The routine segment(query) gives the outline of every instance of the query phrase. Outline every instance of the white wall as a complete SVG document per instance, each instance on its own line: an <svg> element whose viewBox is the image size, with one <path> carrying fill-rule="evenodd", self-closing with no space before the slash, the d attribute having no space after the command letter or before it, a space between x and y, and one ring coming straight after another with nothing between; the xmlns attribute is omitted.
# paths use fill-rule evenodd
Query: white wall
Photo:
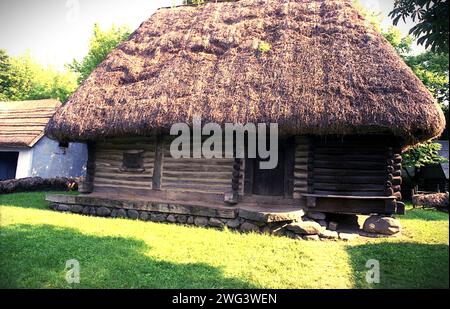
<svg viewBox="0 0 450 309"><path fill-rule="evenodd" d="M22 178L29 177L31 174L31 170L33 153L32 149L26 148L0 148L0 151L5 152L19 152L15 178Z"/></svg>
<svg viewBox="0 0 450 309"><path fill-rule="evenodd" d="M33 148L14 148L10 147L0 148L0 151L11 152L19 152L15 179L38 176L43 178L64 177L75 177L84 176L86 171L87 153L87 145L80 143L70 143L68 148L60 148L58 142L44 137L36 143Z"/></svg>
<svg viewBox="0 0 450 309"><path fill-rule="evenodd" d="M36 143L33 148L31 176L37 176L45 178L62 177L78 177L85 174L87 158L87 145L80 143L69 143L69 148L60 148L58 142L45 137L44 137Z"/></svg>

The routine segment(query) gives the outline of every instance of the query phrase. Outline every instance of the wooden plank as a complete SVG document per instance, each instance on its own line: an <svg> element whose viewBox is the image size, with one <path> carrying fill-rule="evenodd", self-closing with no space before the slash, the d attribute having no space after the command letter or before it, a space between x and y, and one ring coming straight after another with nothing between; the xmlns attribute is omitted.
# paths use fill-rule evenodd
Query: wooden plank
<svg viewBox="0 0 450 309"><path fill-rule="evenodd" d="M369 176L380 176L387 177L387 173L384 169L380 170L376 169L374 170L360 169L351 170L353 169L343 169L321 168L314 168L314 175L335 176L358 176L362 175Z"/></svg>
<svg viewBox="0 0 450 309"><path fill-rule="evenodd" d="M296 156L296 145L294 139L288 139L285 144L284 155L285 155L284 162L284 194L285 198L292 198L293 196L295 176L294 171Z"/></svg>
<svg viewBox="0 0 450 309"><path fill-rule="evenodd" d="M95 176L102 178L113 179L119 178L120 179L136 179L136 180L140 179L147 180L151 180L153 174L149 173L126 173L122 172L118 173L104 172L97 171L99 172L96 172Z"/></svg>
<svg viewBox="0 0 450 309"><path fill-rule="evenodd" d="M314 160L313 164L315 169L316 168L320 168L343 169L365 169L363 170L372 169L385 169L386 166L384 162L378 163L380 162L367 162L355 161L351 162L345 161L334 161L336 162L324 161Z"/></svg>
<svg viewBox="0 0 450 309"><path fill-rule="evenodd" d="M107 178L103 178L96 176L94 184L97 185L101 184L116 185L134 186L142 188L147 188L151 189L152 188L151 183L151 181L140 181L134 179L132 180L124 179L120 179L114 178L116 179Z"/></svg>
<svg viewBox="0 0 450 309"><path fill-rule="evenodd" d="M344 191L377 191L384 192L385 188L384 184L379 185L375 184L350 184L328 183L322 183L315 181L314 182L314 188L318 190L322 190L337 191L337 192Z"/></svg>
<svg viewBox="0 0 450 309"><path fill-rule="evenodd" d="M160 136L156 139L155 153L154 156L154 165L152 183L152 188L158 191L161 187L163 169L164 161L164 153L163 155L164 147L164 143Z"/></svg>
<svg viewBox="0 0 450 309"><path fill-rule="evenodd" d="M314 194L318 194L335 195L340 195L359 196L385 196L387 195L383 192L375 191L343 191L343 190L338 192L330 190L318 190L314 187Z"/></svg>
<svg viewBox="0 0 450 309"><path fill-rule="evenodd" d="M351 184L383 184L387 180L387 176L365 176L367 175L362 176L358 175L359 176L347 175L338 176L332 175L314 175L314 182L324 183Z"/></svg>
<svg viewBox="0 0 450 309"><path fill-rule="evenodd" d="M232 166L228 167L229 166L216 166L204 165L182 164L168 164L164 163L164 170L167 171L175 171L179 170L180 171L193 172L197 171L210 172L222 172L226 171L228 172L232 172L233 170Z"/></svg>
<svg viewBox="0 0 450 309"><path fill-rule="evenodd" d="M132 190L140 190L151 191L151 186L137 186L133 184L131 185L117 185L111 184L95 183L94 186L94 188L104 188L119 189L117 188L124 189L129 189L128 193L130 194L134 191Z"/></svg>

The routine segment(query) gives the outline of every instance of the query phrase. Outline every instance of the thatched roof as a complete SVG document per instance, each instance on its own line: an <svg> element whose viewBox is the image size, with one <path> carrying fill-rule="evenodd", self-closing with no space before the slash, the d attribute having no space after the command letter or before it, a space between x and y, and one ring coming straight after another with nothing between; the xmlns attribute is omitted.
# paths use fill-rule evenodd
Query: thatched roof
<svg viewBox="0 0 450 309"><path fill-rule="evenodd" d="M58 100L51 100L22 101L8 102L0 102L0 146L7 147L33 147L35 143L43 137L45 127L50 119L61 104Z"/></svg>
<svg viewBox="0 0 450 309"><path fill-rule="evenodd" d="M57 112L47 128L48 135L59 139L80 140L97 139L109 136L145 135L157 128L166 128L176 122L189 122L194 114L201 115L204 121L243 123L252 122L277 122L284 133L344 134L367 133L391 133L410 143L438 136L444 127L444 118L441 110L437 108L431 95L390 45L357 11L348 0L331 1L327 0L242 0L235 2L214 3L198 6L185 6L161 9L139 27L128 40L111 53L70 98L67 104Z"/></svg>

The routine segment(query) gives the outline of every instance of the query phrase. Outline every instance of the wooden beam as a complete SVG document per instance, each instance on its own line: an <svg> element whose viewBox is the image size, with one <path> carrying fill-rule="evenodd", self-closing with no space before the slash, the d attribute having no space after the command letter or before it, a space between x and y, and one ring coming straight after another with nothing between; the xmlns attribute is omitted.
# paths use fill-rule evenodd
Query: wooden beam
<svg viewBox="0 0 450 309"><path fill-rule="evenodd" d="M155 142L155 150L154 165L152 181L152 189L156 190L160 190L161 188L161 182L163 170L164 152L164 142L160 135L158 135Z"/></svg>

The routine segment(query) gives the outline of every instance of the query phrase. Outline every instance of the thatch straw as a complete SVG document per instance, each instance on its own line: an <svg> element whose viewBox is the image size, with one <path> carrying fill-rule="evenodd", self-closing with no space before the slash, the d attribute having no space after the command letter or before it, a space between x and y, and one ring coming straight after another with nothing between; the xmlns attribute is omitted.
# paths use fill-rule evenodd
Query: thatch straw
<svg viewBox="0 0 450 309"><path fill-rule="evenodd" d="M24 101L4 102L0 102L0 146L5 147L31 147L43 137L45 127L50 119L61 104L58 100L49 99L49 100Z"/></svg>
<svg viewBox="0 0 450 309"><path fill-rule="evenodd" d="M167 128L174 123L190 121L194 114L202 115L204 121L243 123L252 122L278 122L284 134L343 134L386 133L401 137L406 143L413 143L439 135L445 123L442 111L435 104L432 96L384 38L371 27L348 1L312 0L243 0L241 1L161 9L145 22L97 68L55 116L47 128L50 136L60 139L79 140L99 139L110 136L146 135L156 128Z"/></svg>

